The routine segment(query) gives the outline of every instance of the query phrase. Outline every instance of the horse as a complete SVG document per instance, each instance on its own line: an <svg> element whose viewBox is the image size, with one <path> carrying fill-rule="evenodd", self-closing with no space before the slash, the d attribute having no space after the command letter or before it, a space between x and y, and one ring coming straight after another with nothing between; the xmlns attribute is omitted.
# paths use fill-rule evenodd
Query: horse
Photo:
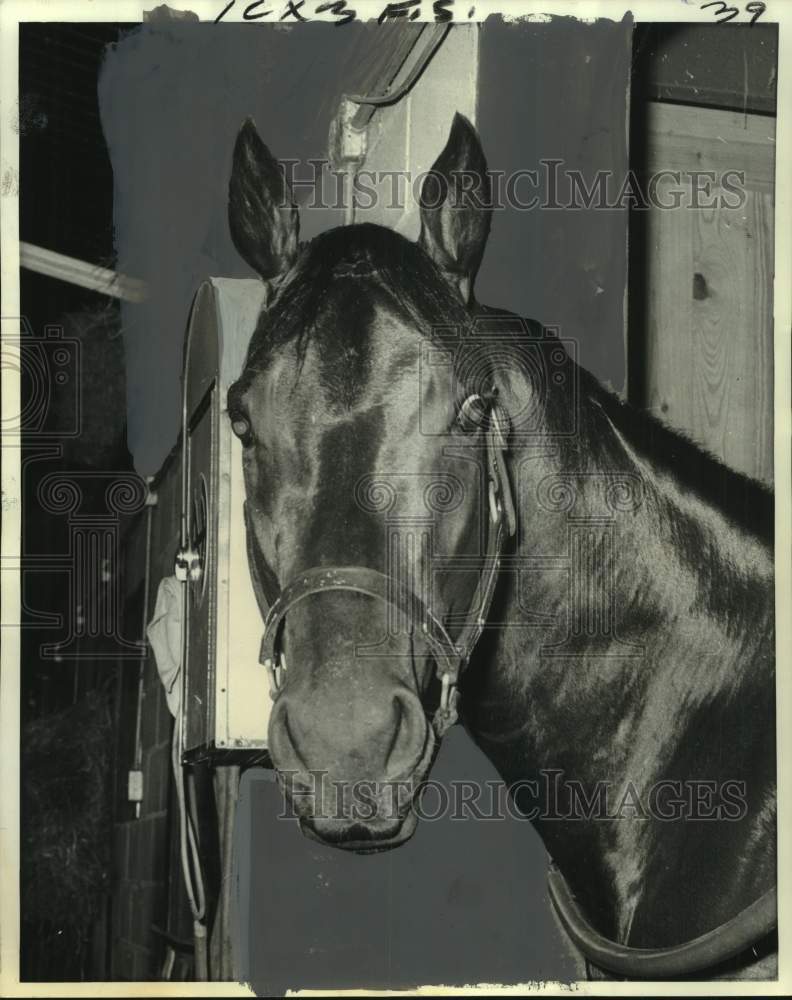
<svg viewBox="0 0 792 1000"><path fill-rule="evenodd" d="M474 284L493 218L486 158L473 125L457 114L445 147L422 183L418 241L372 224L343 225L300 243L299 213L284 173L248 118L237 135L229 189L229 223L234 245L263 281L266 294L241 375L227 393L228 418L242 445L249 566L263 617L261 661L269 673L273 702L269 726L270 757L306 837L361 853L395 848L414 834L417 801L443 734L458 717L501 775L521 813L531 819L552 858L548 888L561 924L589 962L591 975L648 979L767 975L774 957L776 916L773 492L726 467L687 438L607 391L574 360L574 338L475 300Z"/></svg>

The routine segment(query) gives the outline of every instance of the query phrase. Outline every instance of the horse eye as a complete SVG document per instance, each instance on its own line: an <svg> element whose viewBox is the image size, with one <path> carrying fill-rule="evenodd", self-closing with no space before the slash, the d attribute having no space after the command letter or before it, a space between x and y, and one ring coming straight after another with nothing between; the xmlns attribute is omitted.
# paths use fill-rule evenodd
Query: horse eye
<svg viewBox="0 0 792 1000"><path fill-rule="evenodd" d="M249 443L251 435L251 430L249 422L245 419L240 417L237 417L232 420L232 431L242 442L244 446Z"/></svg>

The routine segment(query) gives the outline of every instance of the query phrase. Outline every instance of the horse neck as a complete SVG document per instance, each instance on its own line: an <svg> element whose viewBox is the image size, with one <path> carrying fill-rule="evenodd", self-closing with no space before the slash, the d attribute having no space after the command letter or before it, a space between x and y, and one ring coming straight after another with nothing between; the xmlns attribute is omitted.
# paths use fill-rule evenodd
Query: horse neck
<svg viewBox="0 0 792 1000"><path fill-rule="evenodd" d="M604 394L594 389L580 399L580 434L569 443L549 435L540 447L533 442L517 446L511 464L518 498L520 587L513 573L502 594L504 621L525 624L527 603L536 619L528 627L493 630L484 655L491 666L477 671L475 706L470 715L473 734L509 783L536 780L542 802L535 824L568 881L605 933L655 947L694 935L731 916L757 895L762 881L773 882L772 832L767 813L772 801L774 749L772 686L772 566L769 550L676 483L672 472L630 446L603 406ZM662 782L684 780L683 796L696 795L694 782L715 782L722 816L726 780L745 783L745 818L738 823L668 822L658 816L660 798L649 799ZM680 878L703 903L677 914ZM577 789L594 802L605 788L605 813L587 817ZM729 890L714 897L710 886L722 867ZM658 939L657 908L669 918ZM688 850L689 864L679 861L694 840L703 854Z"/></svg>

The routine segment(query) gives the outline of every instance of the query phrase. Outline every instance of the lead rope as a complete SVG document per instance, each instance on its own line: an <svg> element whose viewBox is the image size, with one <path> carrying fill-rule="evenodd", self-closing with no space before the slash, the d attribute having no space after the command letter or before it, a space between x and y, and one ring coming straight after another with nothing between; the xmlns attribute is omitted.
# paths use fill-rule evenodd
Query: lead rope
<svg viewBox="0 0 792 1000"><path fill-rule="evenodd" d="M208 981L207 929L205 924L206 906L205 893L197 838L188 806L183 767L180 760L181 724L181 711L174 724L174 737L172 745L172 762L179 815L179 833L180 857L185 887L193 919L193 928L195 971L195 979L199 981Z"/></svg>
<svg viewBox="0 0 792 1000"><path fill-rule="evenodd" d="M184 883L193 919L195 980L208 981L207 927L205 923L206 903L198 840L187 803L188 792L185 788L185 769L181 761L183 722L185 705L188 638L187 622L189 597L189 581L199 580L202 570L198 554L191 548L189 516L189 452L187 403L190 341L188 332L183 369L181 428L181 500L179 549L175 559L175 575L181 584L182 600L182 633L181 694L179 707L174 724L171 758L179 813L180 856ZM188 330L192 329L192 311L196 308L193 302Z"/></svg>
<svg viewBox="0 0 792 1000"><path fill-rule="evenodd" d="M179 707L174 723L171 758L179 815L179 836L180 858L185 889L193 919L195 980L208 981L207 929L205 924L206 908L205 893L198 842L187 800L189 792L185 787L185 769L181 761L182 739L186 689L187 619L188 583L185 577L181 582L182 604L182 646L181 691Z"/></svg>

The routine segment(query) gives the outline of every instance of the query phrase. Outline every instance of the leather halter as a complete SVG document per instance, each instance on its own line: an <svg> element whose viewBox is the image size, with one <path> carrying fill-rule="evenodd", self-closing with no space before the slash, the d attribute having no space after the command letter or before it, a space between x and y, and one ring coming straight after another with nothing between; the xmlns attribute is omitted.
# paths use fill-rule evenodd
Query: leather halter
<svg viewBox="0 0 792 1000"><path fill-rule="evenodd" d="M280 692L285 665L279 645L283 622L290 609L307 597L331 591L343 591L365 595L382 601L404 615L410 635L414 634L417 625L434 658L441 689L439 706L433 717L433 726L440 737L457 721L458 679L467 664L484 629L494 595L504 544L516 531L516 515L505 460L508 421L502 406L493 400L488 406L480 396L471 396L462 405L460 417L478 422L486 419L487 482L490 519L486 554L471 610L477 612L473 621L468 621L454 641L441 621L414 591L398 585L393 578L371 568L359 566L315 567L301 572L268 602L260 580L249 524L247 529L248 557L254 589L264 621L259 660L269 672L271 698L275 699ZM475 403L480 404L474 414Z"/></svg>
<svg viewBox="0 0 792 1000"><path fill-rule="evenodd" d="M636 948L613 941L598 933L585 917L564 877L555 865L551 864L548 874L548 887L550 898L561 923L571 940L589 961L605 970L634 979L661 980L690 975L716 966L736 956L773 931L777 925L777 889L773 887L727 922L687 942L666 948Z"/></svg>

